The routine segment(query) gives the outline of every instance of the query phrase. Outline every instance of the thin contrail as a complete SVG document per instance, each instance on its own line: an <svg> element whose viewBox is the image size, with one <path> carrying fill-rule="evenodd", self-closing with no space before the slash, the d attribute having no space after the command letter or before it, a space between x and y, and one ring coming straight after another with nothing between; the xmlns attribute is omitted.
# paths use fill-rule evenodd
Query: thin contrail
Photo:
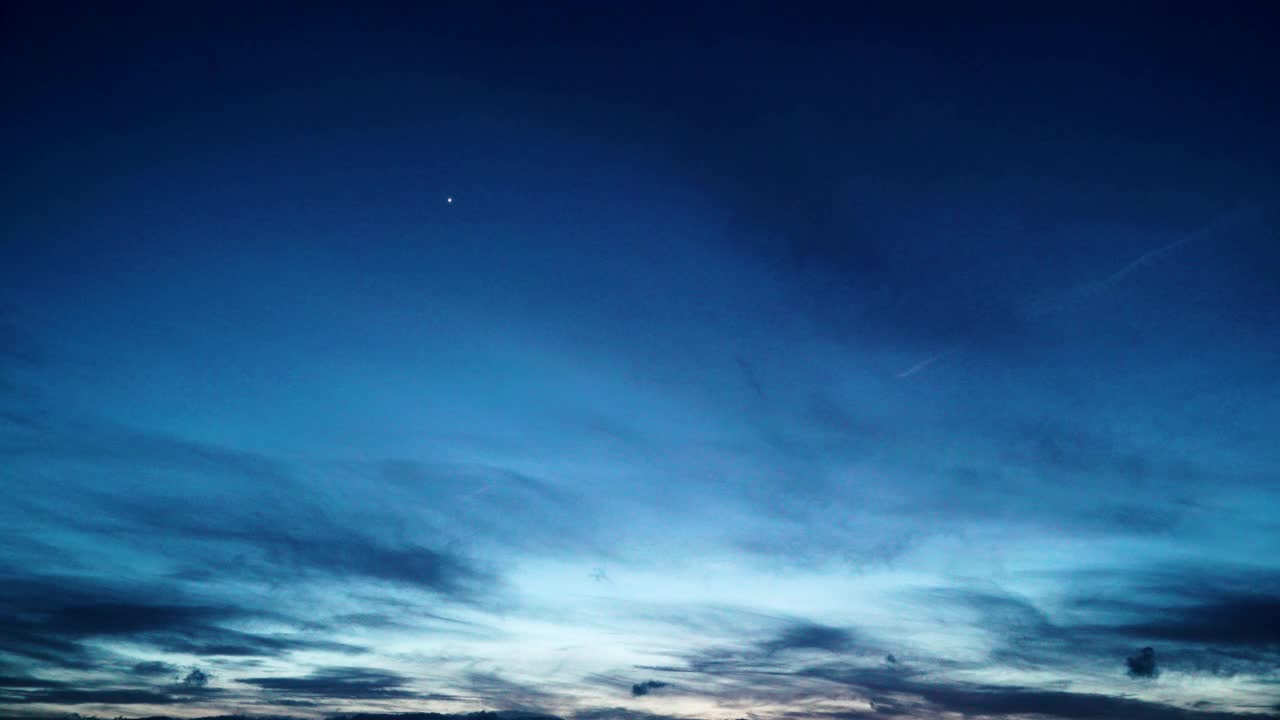
<svg viewBox="0 0 1280 720"><path fill-rule="evenodd" d="M1178 249L1242 219L1256 215L1256 208L1247 208L1218 216L1213 221L1182 237L1164 245L1148 251L1101 279L1081 284L1063 293L1056 301L1049 303L1040 303L1033 307L1028 308L1024 314L1029 319L1037 319L1058 312L1064 311L1088 298L1105 292L1141 268L1154 265Z"/></svg>
<svg viewBox="0 0 1280 720"><path fill-rule="evenodd" d="M915 374L925 369L936 362L958 351L961 346L955 346L944 351L935 354L896 374L896 378L905 378Z"/></svg>
<svg viewBox="0 0 1280 720"><path fill-rule="evenodd" d="M1022 314L1028 319L1034 320L1069 309L1088 298L1107 291L1141 268L1153 265L1183 246L1202 238L1226 226L1235 224L1239 221L1257 216L1258 207L1241 209L1218 216L1213 221L1178 239L1144 253L1101 279L1081 284L1060 295L1056 301L1048 303L1038 303L1025 309ZM957 345L929 357L896 374L896 378L907 378L927 368L942 359L961 350L962 345Z"/></svg>

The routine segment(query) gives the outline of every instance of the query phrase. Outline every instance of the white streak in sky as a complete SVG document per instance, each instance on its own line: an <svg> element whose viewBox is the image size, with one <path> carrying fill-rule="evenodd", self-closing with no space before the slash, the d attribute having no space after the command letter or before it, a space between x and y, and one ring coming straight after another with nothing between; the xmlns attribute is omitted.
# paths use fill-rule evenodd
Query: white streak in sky
<svg viewBox="0 0 1280 720"><path fill-rule="evenodd" d="M1202 227L1180 238L1144 253L1103 278L1078 285L1064 293L1052 302L1036 303L1024 309L1022 315L1033 320L1067 310L1087 299L1107 291L1141 268L1152 266L1161 261L1178 249L1228 226L1257 217L1258 208L1245 208L1221 215ZM905 378L924 370L938 361L960 350L960 346L956 346L931 356L896 374L896 378Z"/></svg>
<svg viewBox="0 0 1280 720"><path fill-rule="evenodd" d="M1175 251L1220 229L1256 215L1256 209L1242 209L1218 217L1206 225L1176 240L1146 252L1103 278L1078 285L1064 293L1053 302L1039 303L1025 310L1024 315L1031 320L1066 310L1087 299L1107 291L1141 268L1152 266L1164 259Z"/></svg>
<svg viewBox="0 0 1280 720"><path fill-rule="evenodd" d="M961 346L956 346L941 352L935 354L896 374L896 378L905 378L915 374L925 369L936 362L958 351Z"/></svg>

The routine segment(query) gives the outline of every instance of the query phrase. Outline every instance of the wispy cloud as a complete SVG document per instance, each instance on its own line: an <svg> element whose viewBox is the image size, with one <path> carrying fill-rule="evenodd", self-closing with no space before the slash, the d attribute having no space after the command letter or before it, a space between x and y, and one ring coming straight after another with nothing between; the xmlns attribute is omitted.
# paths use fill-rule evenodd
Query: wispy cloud
<svg viewBox="0 0 1280 720"><path fill-rule="evenodd" d="M287 696L300 696L336 699L381 700L399 699L419 697L420 694L406 688L408 678L393 672L359 667L324 667L315 670L306 676L296 677L284 676L236 678L236 682L253 686Z"/></svg>
<svg viewBox="0 0 1280 720"><path fill-rule="evenodd" d="M1142 253L1112 272L1098 279L1082 283L1051 299L1028 304L1017 311L1030 323L1052 315L1065 312L1096 296L1106 293L1134 273L1153 266L1171 256L1174 252L1191 243L1204 240L1223 231L1237 228L1241 225L1258 219L1261 214L1259 207L1250 207L1220 214L1208 223L1170 242ZM964 344L957 344L930 356L898 372L895 376L901 380L910 377L951 356L964 351Z"/></svg>

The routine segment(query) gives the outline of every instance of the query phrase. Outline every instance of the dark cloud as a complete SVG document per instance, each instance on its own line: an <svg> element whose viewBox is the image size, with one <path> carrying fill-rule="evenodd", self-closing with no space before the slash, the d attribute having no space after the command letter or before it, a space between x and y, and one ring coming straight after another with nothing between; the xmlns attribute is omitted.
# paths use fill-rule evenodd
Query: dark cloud
<svg viewBox="0 0 1280 720"><path fill-rule="evenodd" d="M327 713L325 717L331 720L565 720L557 716L547 714L515 711L480 711L465 713L401 712L360 712L356 713L346 712ZM250 720L254 718L269 718L273 720L305 720L294 716L284 715L235 714L231 715L215 715L174 717L166 715L150 716L138 720ZM272 705L315 708L318 704L308 701L278 699L272 701ZM47 715L35 713L24 713L20 716L24 720L43 718L61 720L66 716L57 714ZM643 713L634 713L636 720L672 720L666 716ZM123 691L107 689L101 697L117 696ZM106 704L139 704L130 702ZM6 716L0 716L6 720L11 720Z"/></svg>
<svg viewBox="0 0 1280 720"><path fill-rule="evenodd" d="M75 604L57 608L48 613L40 625L55 633L73 636L133 635L154 632L183 631L192 627L205 627L210 623L233 618L242 613L232 608L194 605L175 605L121 602L103 602L87 604Z"/></svg>
<svg viewBox="0 0 1280 720"><path fill-rule="evenodd" d="M1219 594L1210 592L1200 601L1190 605L1150 609L1154 619L1122 626L1120 630L1128 636L1179 642L1234 646L1263 647L1280 647L1280 595L1266 594Z"/></svg>
<svg viewBox="0 0 1280 720"><path fill-rule="evenodd" d="M321 706L321 703L311 700L305 700L290 698L281 698L277 697L271 699L267 704L286 707L303 707L308 708Z"/></svg>
<svg viewBox="0 0 1280 720"><path fill-rule="evenodd" d="M208 685L210 678L208 674L198 668L192 668L190 672L183 678L180 684L187 688L203 688Z"/></svg>
<svg viewBox="0 0 1280 720"><path fill-rule="evenodd" d="M1162 650L1160 656L1160 667L1190 674L1212 675L1217 677L1256 676L1266 675L1280 663L1280 657L1274 652L1244 648L1231 649L1175 646L1171 649Z"/></svg>
<svg viewBox="0 0 1280 720"><path fill-rule="evenodd" d="M51 618L57 615L56 604L60 598L78 599L78 587L73 581L66 584L21 578L6 577L0 583L0 646L5 653L39 663L67 669L90 669L96 666L100 653L82 644L75 633L60 632L58 628L50 623Z"/></svg>
<svg viewBox="0 0 1280 720"><path fill-rule="evenodd" d="M73 705L92 704L127 705L139 704L148 705L170 705L186 702L186 697L150 690L131 688L108 688L74 689L65 688L45 690L6 697L5 701L17 704L37 704Z"/></svg>
<svg viewBox="0 0 1280 720"><path fill-rule="evenodd" d="M620 707L603 707L581 710L576 712L571 716L572 720L676 720L671 716L640 711Z"/></svg>
<svg viewBox="0 0 1280 720"><path fill-rule="evenodd" d="M1129 676L1137 678L1153 678L1158 676L1159 672L1154 649L1150 647L1144 647L1136 655L1125 658Z"/></svg>
<svg viewBox="0 0 1280 720"><path fill-rule="evenodd" d="M316 696L335 699L354 699L367 700L417 698L419 693L403 688L409 680L403 676L389 671L350 667L327 667L319 669L304 677L260 677L236 678L237 682L251 685L270 691L290 695Z"/></svg>
<svg viewBox="0 0 1280 720"><path fill-rule="evenodd" d="M652 680L634 684L631 687L631 695L637 697L649 694L652 690L661 689L659 688L667 687L668 683Z"/></svg>
<svg viewBox="0 0 1280 720"><path fill-rule="evenodd" d="M0 645L6 653L40 663L68 669L88 670L96 666L99 655L93 650L76 641L44 634L22 620L10 617L0 619Z"/></svg>
<svg viewBox="0 0 1280 720"><path fill-rule="evenodd" d="M1242 675L1265 676L1280 660L1280 576L1254 567L1225 565L1209 567L1193 566L1158 567L1142 572L1099 571L1079 574L1078 585L1100 588L1072 598L1069 606L1076 612L1084 611L1095 620L1089 626L1076 629L1078 634L1131 644L1115 648L1128 656L1136 645L1161 644L1159 667L1184 673L1231 677ZM1154 657L1134 656L1126 663L1140 678L1148 667L1155 668Z"/></svg>
<svg viewBox="0 0 1280 720"><path fill-rule="evenodd" d="M347 644L287 634L256 634L225 626L262 617L262 613L232 606L191 604L163 601L172 592L152 592L146 588L114 587L77 578L28 578L7 583L0 592L0 637L7 652L63 668L90 669L103 662L103 653L87 642L97 638L123 638L164 651L205 656L281 656L296 650L323 650L356 654L363 649ZM173 670L162 663L141 663L133 666L134 673L156 675Z"/></svg>
<svg viewBox="0 0 1280 720"><path fill-rule="evenodd" d="M65 684L60 682L28 677L6 676L0 676L0 688L50 688L61 687Z"/></svg>
<svg viewBox="0 0 1280 720"><path fill-rule="evenodd" d="M850 651L854 646L854 639L851 633L843 629L812 623L799 623L787 627L774 639L763 644L762 649L770 655L781 651L809 649L838 653Z"/></svg>
<svg viewBox="0 0 1280 720"><path fill-rule="evenodd" d="M167 663L159 661L147 661L134 664L131 669L133 674L144 676L175 675L180 671L177 666Z"/></svg>

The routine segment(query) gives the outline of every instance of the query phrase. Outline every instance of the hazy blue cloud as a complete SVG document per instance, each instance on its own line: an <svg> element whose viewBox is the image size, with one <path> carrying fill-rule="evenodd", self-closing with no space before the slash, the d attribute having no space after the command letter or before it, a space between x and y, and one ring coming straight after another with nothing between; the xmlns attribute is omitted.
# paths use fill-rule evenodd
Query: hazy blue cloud
<svg viewBox="0 0 1280 720"><path fill-rule="evenodd" d="M561 700L555 692L549 691L530 684L518 682L495 672L474 671L463 674L461 686L466 692L478 697L482 697L500 710L539 713L559 704Z"/></svg>
<svg viewBox="0 0 1280 720"><path fill-rule="evenodd" d="M65 520L84 529L142 543L158 534L183 537L184 543L218 543L221 554L201 545L182 559L190 572L226 572L228 561L238 566L237 573L251 577L256 573L278 577L283 573L365 578L422 587L445 595L463 597L492 586L493 577L455 553L401 541L388 541L366 528L344 526L315 504L295 501L282 505L278 494L264 498L265 503L216 513L204 512L208 489L227 482L247 488L259 483L281 490L299 484L290 466L263 456L159 436L140 435L108 427L91 425L76 427L77 436L71 438L66 431L45 434L21 450L21 457L74 456L108 465L131 461L136 472L173 472L188 479L191 495L179 499L146 495L119 496L88 487L79 502L93 501L97 513ZM248 563L243 551L226 560L221 553L237 546L254 554L257 562Z"/></svg>

